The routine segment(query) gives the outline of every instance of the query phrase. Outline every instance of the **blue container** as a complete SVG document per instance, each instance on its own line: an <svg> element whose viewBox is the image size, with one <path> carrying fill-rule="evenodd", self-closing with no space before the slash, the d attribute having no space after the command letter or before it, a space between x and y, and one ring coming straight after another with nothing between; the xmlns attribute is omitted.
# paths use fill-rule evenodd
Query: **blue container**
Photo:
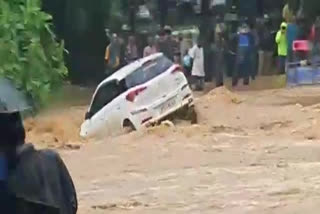
<svg viewBox="0 0 320 214"><path fill-rule="evenodd" d="M297 85L296 74L296 68L288 68L287 71L287 86L293 86Z"/></svg>
<svg viewBox="0 0 320 214"><path fill-rule="evenodd" d="M297 67L296 70L296 81L298 85L312 85L314 81L313 82L314 77L313 68L311 67Z"/></svg>
<svg viewBox="0 0 320 214"><path fill-rule="evenodd" d="M313 71L313 84L320 84L320 67L316 67Z"/></svg>

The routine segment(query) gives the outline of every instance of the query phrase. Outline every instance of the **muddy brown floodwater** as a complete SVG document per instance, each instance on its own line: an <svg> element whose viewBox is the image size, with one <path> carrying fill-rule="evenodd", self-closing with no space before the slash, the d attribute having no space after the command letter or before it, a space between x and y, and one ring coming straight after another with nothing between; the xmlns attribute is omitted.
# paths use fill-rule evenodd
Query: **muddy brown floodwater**
<svg viewBox="0 0 320 214"><path fill-rule="evenodd" d="M100 140L81 141L78 137L78 131L86 107L76 107L56 113L50 113L27 122L30 141L37 142L39 147L56 146L63 149L59 150L63 156L74 179L78 193L80 214L158 214L167 213L180 214L188 213L192 214L233 213L285 214L300 213L317 214L320 201L320 107L320 88L312 87L243 92L233 93L224 88L219 88L197 97L196 104L200 124L192 125L185 122L179 122L173 127L161 126L119 137ZM81 149L64 150L66 144L81 144Z"/></svg>

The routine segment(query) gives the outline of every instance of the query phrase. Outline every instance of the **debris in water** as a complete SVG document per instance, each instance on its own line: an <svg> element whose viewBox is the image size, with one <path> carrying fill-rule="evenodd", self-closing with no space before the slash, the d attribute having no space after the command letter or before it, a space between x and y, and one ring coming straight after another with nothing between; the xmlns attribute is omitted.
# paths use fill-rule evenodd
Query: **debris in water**
<svg viewBox="0 0 320 214"><path fill-rule="evenodd" d="M166 126L171 128L175 127L174 123L172 121L166 120L167 121L163 121L161 124L161 125Z"/></svg>

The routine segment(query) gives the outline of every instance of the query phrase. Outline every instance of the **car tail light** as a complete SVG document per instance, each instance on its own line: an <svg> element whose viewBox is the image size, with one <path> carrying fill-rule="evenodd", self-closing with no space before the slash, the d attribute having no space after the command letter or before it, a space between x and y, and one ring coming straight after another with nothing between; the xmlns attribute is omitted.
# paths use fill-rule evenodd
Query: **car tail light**
<svg viewBox="0 0 320 214"><path fill-rule="evenodd" d="M137 96L141 93L147 89L147 87L140 87L142 88L138 88L132 91L127 94L126 99L131 102L135 102L134 101L136 97Z"/></svg>
<svg viewBox="0 0 320 214"><path fill-rule="evenodd" d="M182 72L183 74L183 68L179 65L178 65L174 68L175 69L170 72L173 74L178 72Z"/></svg>

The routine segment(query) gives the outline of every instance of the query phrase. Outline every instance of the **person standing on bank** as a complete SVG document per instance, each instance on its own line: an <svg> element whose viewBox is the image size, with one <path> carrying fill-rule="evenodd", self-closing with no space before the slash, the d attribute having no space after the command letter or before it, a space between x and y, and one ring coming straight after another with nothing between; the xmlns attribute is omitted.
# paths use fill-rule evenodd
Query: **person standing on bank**
<svg viewBox="0 0 320 214"><path fill-rule="evenodd" d="M178 47L177 43L176 42L172 37L172 30L170 26L165 26L163 30L161 31L159 36L160 36L158 43L159 52L163 53L166 57L173 61L174 59L174 55L175 51Z"/></svg>
<svg viewBox="0 0 320 214"><path fill-rule="evenodd" d="M203 91L204 89L204 80L205 76L204 65L204 53L202 43L198 38L197 44L192 47L194 48L190 49L189 54L193 60L193 64L191 73L193 80L193 84L192 88L195 90L199 91Z"/></svg>
<svg viewBox="0 0 320 214"><path fill-rule="evenodd" d="M268 18L265 23L261 23L259 30L259 36L260 40L259 47L259 59L258 74L261 75L267 75L272 73L272 59L274 48L274 37L271 32L272 24L270 20Z"/></svg>
<svg viewBox="0 0 320 214"><path fill-rule="evenodd" d="M250 82L250 76L252 69L252 55L254 44L254 40L251 34L250 35L250 30L249 26L245 23L240 26L239 31L237 35L234 39L236 40L238 47L237 46L236 61L236 65L233 74L232 82L232 86L234 87L238 86L239 79L243 77L243 85L248 86Z"/></svg>
<svg viewBox="0 0 320 214"><path fill-rule="evenodd" d="M215 44L213 45L214 57L214 70L216 83L216 87L220 87L224 85L224 72L225 62L224 57L226 46L224 37L225 33L225 29L217 28L216 27L215 38Z"/></svg>
<svg viewBox="0 0 320 214"><path fill-rule="evenodd" d="M275 40L278 47L278 65L279 73L281 74L285 74L286 65L286 61L288 52L287 31L287 23L283 22L280 27L280 30L277 32Z"/></svg>
<svg viewBox="0 0 320 214"><path fill-rule="evenodd" d="M287 38L288 46L287 61L292 62L293 60L293 43L297 38L299 29L297 24L296 22L296 18L293 16L289 23L288 21L287 28Z"/></svg>
<svg viewBox="0 0 320 214"><path fill-rule="evenodd" d="M117 71L120 65L120 45L119 40L117 34L113 34L111 40L110 44L107 47L105 53L105 61L107 66L106 67L106 74L110 75L116 71Z"/></svg>
<svg viewBox="0 0 320 214"><path fill-rule="evenodd" d="M127 63L130 63L136 61L138 58L139 60L139 55L138 48L136 40L136 37L134 35L130 35L132 36L129 36L128 40L128 44L126 50L126 59Z"/></svg>

